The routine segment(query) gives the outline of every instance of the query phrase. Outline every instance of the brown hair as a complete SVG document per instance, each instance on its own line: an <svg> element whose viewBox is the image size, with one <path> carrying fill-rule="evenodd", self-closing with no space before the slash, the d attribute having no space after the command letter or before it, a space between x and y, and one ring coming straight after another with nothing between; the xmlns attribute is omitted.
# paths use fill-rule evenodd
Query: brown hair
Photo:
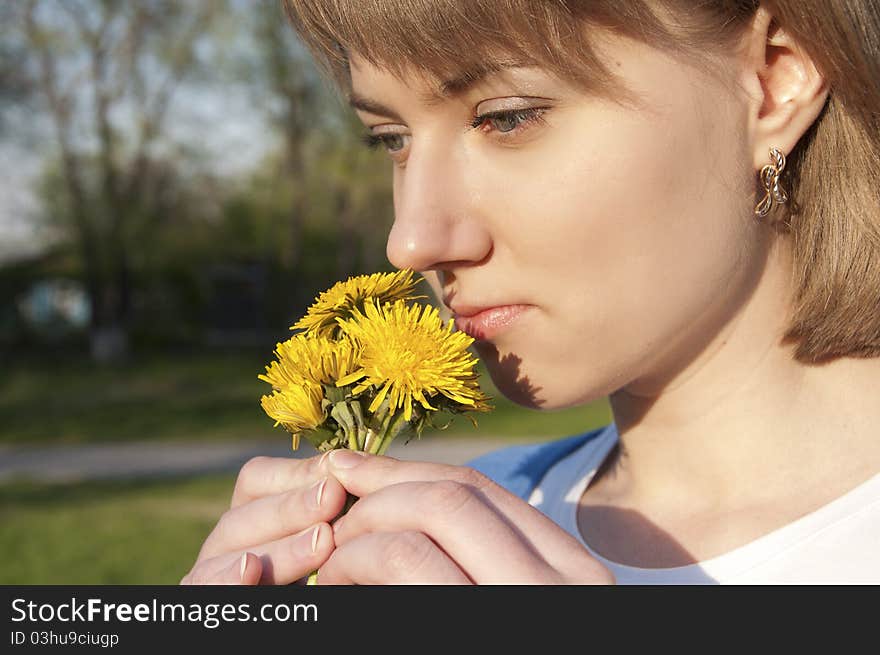
<svg viewBox="0 0 880 655"><path fill-rule="evenodd" d="M766 0L763 5L781 26L796 39L828 81L831 95L821 114L788 157L786 174L791 201L780 209L780 225L791 234L793 250L792 280L795 300L785 339L796 341L795 358L803 362L817 362L841 356L880 357L880 71L880 5L872 0ZM599 26L652 45L712 73L725 49L733 45L761 3L757 0L707 0L697 3L680 0L369 0L283 0L291 22L320 65L343 90L350 90L349 51L400 76L413 70L444 79L491 70L509 58L542 67L593 92L631 101L592 48L584 24Z"/></svg>

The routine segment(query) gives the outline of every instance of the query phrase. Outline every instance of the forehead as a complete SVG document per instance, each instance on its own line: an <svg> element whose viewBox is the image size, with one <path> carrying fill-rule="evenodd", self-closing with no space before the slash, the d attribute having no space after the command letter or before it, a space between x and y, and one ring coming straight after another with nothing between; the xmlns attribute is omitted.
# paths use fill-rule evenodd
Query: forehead
<svg viewBox="0 0 880 655"><path fill-rule="evenodd" d="M349 105L357 110L403 123L407 122L398 111L405 112L409 109L422 108L429 112L448 107L459 107L492 97L518 96L540 98L569 98L579 95L580 90L569 82L558 78L541 66L528 65L509 59L494 66L466 72L445 80L415 68L399 75L355 57L348 94Z"/></svg>
<svg viewBox="0 0 880 655"><path fill-rule="evenodd" d="M448 43L442 47L435 47L436 35L422 32L423 43L383 45L374 41L338 46L345 62L344 91L359 85L380 85L384 82L401 84L413 89L417 88L422 100L428 105L459 96L478 84L501 77L509 70L529 68L582 89L611 96L621 91L599 48L603 39L599 29L580 25L572 26L570 37L563 43L551 40L541 43L539 35L496 34L494 39L486 38L469 43ZM584 34L585 30L592 34L588 39Z"/></svg>
<svg viewBox="0 0 880 655"><path fill-rule="evenodd" d="M513 90L521 96L547 97L561 93L567 97L580 96L608 101L633 109L644 108L644 99L637 89L653 75L661 80L667 74L666 65L680 66L661 51L646 44L622 36L608 35L594 42L595 54L613 71L606 76L579 78L572 74L566 76L543 64L497 51L490 60L474 67L454 70L446 77L413 63L390 65L380 61L372 61L359 53L352 52L350 56L348 95L349 104L356 109L393 118L399 118L383 101L395 98L410 100L429 108L451 101L460 101L467 98L467 92L476 89L482 95L489 93L509 94Z"/></svg>
<svg viewBox="0 0 880 655"><path fill-rule="evenodd" d="M352 86L350 94L351 103L354 107L368 109L360 105L369 104L357 89L362 88L379 88L391 86L403 86L417 94L421 102L427 105L438 104L446 100L455 99L478 85L488 85L494 81L503 82L517 82L520 87L527 88L530 80L545 77L553 77L552 72L531 62L520 60L513 57L500 56L482 65L469 69L464 69L447 78L443 78L435 74L412 65L396 71L370 63L354 52L350 58L350 66Z"/></svg>

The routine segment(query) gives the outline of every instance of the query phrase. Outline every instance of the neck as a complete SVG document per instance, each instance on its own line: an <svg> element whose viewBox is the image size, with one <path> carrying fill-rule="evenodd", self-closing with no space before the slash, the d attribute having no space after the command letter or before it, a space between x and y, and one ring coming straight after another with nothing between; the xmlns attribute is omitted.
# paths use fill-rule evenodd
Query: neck
<svg viewBox="0 0 880 655"><path fill-rule="evenodd" d="M647 502L701 504L707 507L727 506L790 494L823 484L842 493L880 470L880 403L876 402L880 381L880 359L841 358L822 365L807 365L793 359L794 345L781 343L787 319L777 310L790 302L787 252L776 251L748 300L701 351L684 366L666 366L668 373L642 377L609 397L621 440L621 453L611 485L617 496L633 499L643 495Z"/></svg>

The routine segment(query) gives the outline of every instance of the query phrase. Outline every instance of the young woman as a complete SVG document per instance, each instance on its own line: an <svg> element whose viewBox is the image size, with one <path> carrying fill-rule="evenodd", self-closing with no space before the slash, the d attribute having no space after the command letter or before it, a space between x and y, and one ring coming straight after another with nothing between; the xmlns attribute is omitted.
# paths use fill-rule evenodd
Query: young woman
<svg viewBox="0 0 880 655"><path fill-rule="evenodd" d="M873 2L771 1L288 0L289 13L301 37L339 83L369 135L392 159L395 218L386 249L392 264L424 272L462 329L472 334L499 390L521 404L546 410L610 397L615 422L600 430L539 447L503 449L462 468L340 452L308 460L257 458L242 468L231 502L183 582L291 583L320 566L319 583L880 583L880 133L880 10ZM331 527L347 490L361 498L344 518Z"/></svg>

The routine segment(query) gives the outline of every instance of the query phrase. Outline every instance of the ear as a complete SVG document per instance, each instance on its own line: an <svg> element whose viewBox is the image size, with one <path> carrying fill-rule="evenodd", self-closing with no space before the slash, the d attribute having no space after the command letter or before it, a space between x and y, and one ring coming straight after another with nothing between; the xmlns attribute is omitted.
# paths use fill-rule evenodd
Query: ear
<svg viewBox="0 0 880 655"><path fill-rule="evenodd" d="M754 163L756 170L769 163L769 148L777 148L787 155L792 151L799 140L819 116L826 102L829 91L827 82L810 57L790 34L784 30L764 8L760 6L747 33L747 87L751 92L750 118Z"/></svg>

